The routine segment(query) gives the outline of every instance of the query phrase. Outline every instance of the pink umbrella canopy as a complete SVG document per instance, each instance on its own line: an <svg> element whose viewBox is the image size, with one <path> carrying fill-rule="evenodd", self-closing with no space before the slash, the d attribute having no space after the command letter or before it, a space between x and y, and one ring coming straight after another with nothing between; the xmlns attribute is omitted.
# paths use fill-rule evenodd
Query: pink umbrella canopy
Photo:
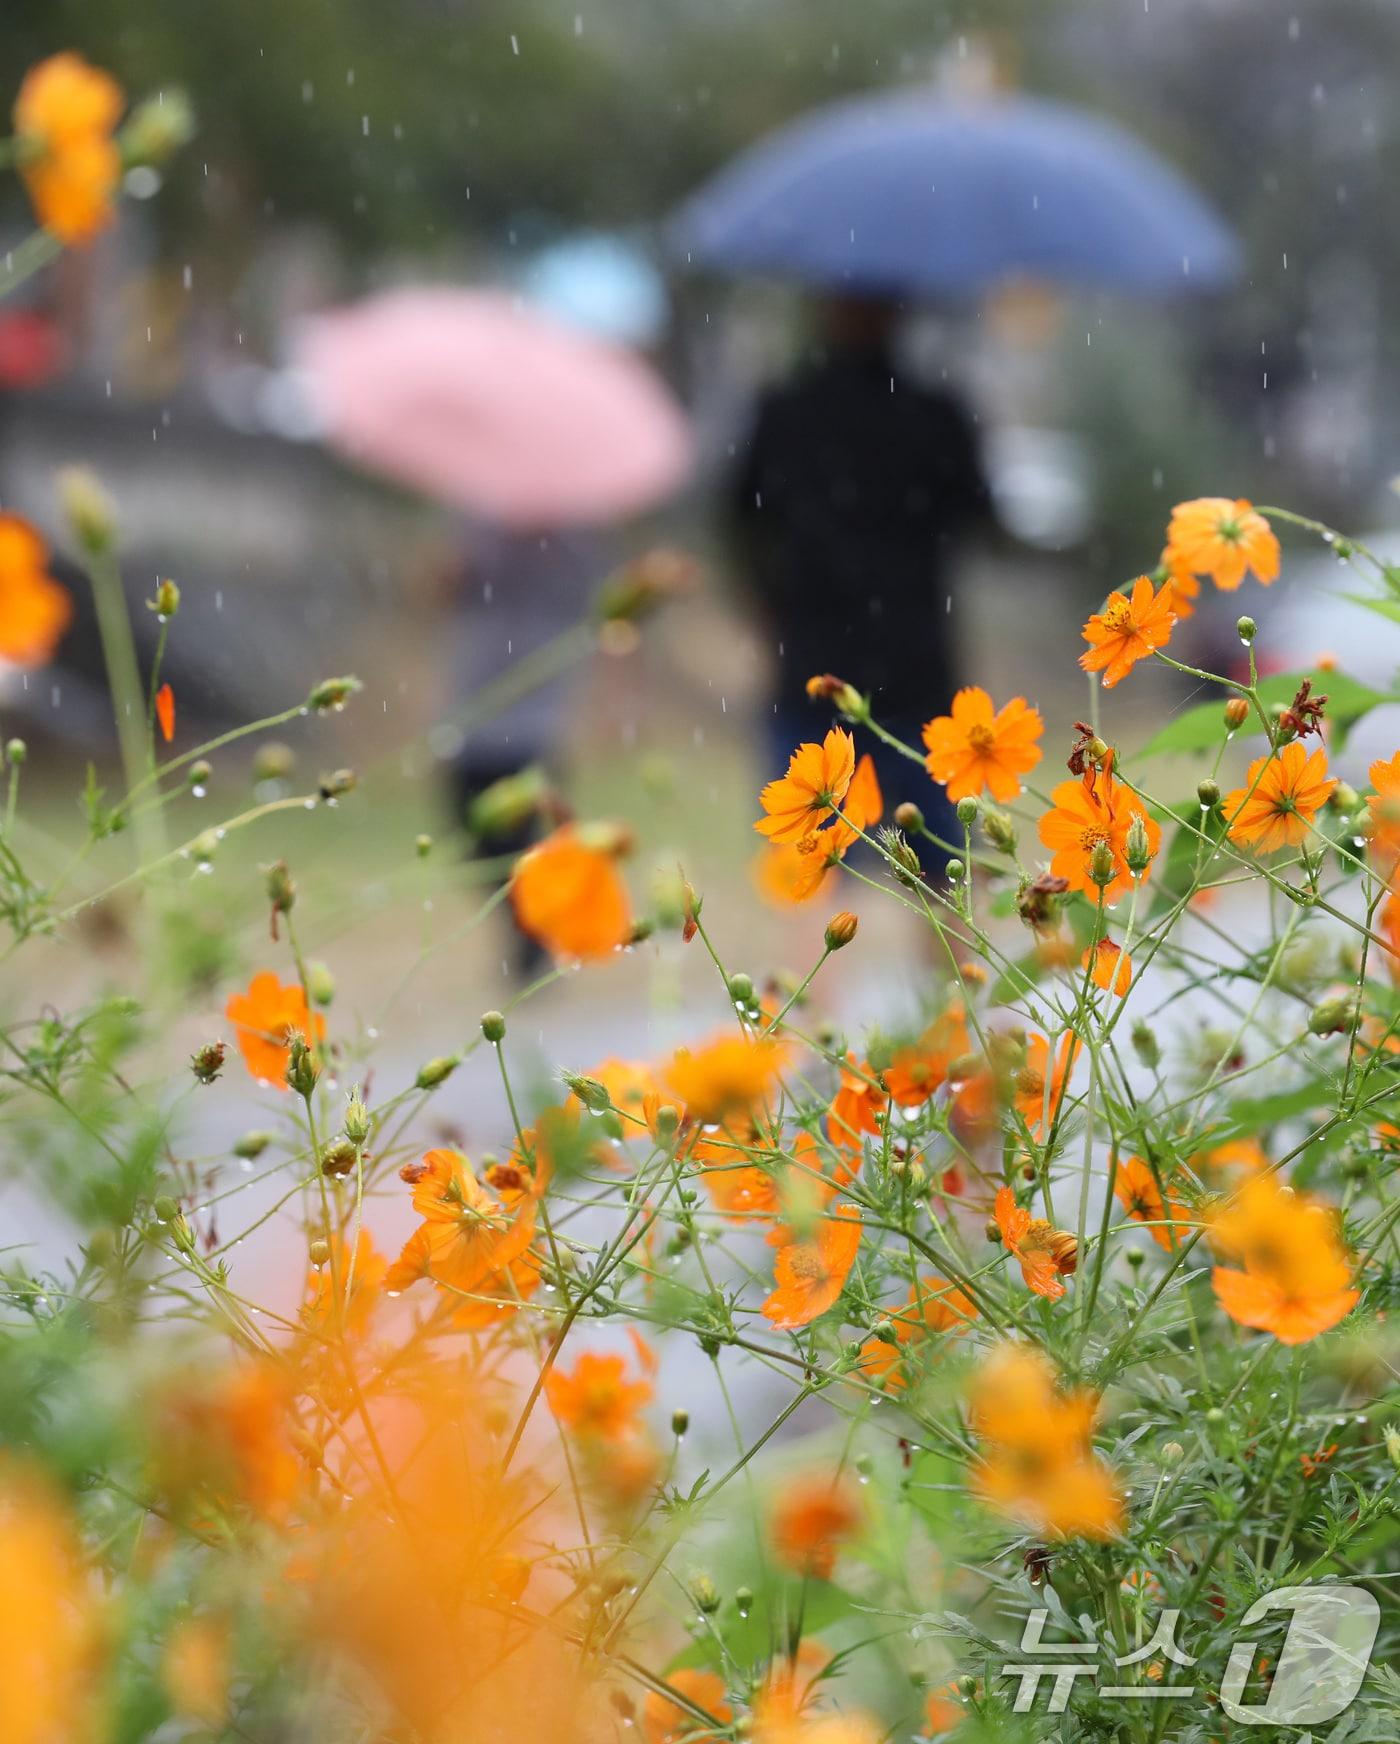
<svg viewBox="0 0 1400 1744"><path fill-rule="evenodd" d="M298 355L329 443L356 465L512 528L594 525L625 518L658 504L684 484L693 466L693 443L685 414L660 378L641 358L623 348L576 332L493 292L427 288L397 290L309 320Z"/></svg>

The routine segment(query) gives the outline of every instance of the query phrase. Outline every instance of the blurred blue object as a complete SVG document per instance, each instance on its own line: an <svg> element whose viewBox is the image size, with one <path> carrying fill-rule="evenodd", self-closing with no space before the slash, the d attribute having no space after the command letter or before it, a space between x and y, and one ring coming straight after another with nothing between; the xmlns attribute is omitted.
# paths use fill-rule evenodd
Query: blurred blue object
<svg viewBox="0 0 1400 1744"><path fill-rule="evenodd" d="M668 301L661 277L645 253L620 237L603 233L581 233L549 246L534 257L523 273L523 290L532 305L560 320L596 336L644 349L661 338L668 316Z"/></svg>
<svg viewBox="0 0 1400 1744"><path fill-rule="evenodd" d="M790 278L829 292L967 297L1016 277L1151 295L1218 290L1238 277L1241 251L1231 231L1189 184L1133 136L1103 119L1061 104L1020 97L949 101L907 92L844 101L805 116L750 148L691 198L672 221L672 245L694 265L719 271Z"/></svg>

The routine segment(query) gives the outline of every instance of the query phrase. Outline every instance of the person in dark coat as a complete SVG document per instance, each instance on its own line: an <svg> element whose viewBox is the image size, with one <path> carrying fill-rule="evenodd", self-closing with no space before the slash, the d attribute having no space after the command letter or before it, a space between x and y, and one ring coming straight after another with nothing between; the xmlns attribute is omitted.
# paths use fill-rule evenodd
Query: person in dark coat
<svg viewBox="0 0 1400 1744"><path fill-rule="evenodd" d="M923 722L947 711L958 683L951 612L952 571L960 544L992 514L973 418L957 396L907 380L895 362L893 340L901 311L889 300L842 298L822 306L823 346L794 376L764 393L734 483L732 505L751 594L776 643L778 658L772 727L773 774L780 774L797 743L820 737L828 723L805 693L812 675L833 672L868 696L876 720L919 749ZM940 788L921 791L915 765L864 735L862 747L873 751L887 803L914 796L931 819L942 805Z"/></svg>

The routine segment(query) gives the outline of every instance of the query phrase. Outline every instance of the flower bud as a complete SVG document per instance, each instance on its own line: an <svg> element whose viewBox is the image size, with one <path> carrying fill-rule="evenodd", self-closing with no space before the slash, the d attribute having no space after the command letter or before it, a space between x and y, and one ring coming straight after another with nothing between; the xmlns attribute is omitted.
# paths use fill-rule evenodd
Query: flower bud
<svg viewBox="0 0 1400 1744"><path fill-rule="evenodd" d="M1400 1430L1394 1423L1386 1425L1383 1431L1384 1443L1387 1455L1393 1467L1400 1471Z"/></svg>
<svg viewBox="0 0 1400 1744"><path fill-rule="evenodd" d="M318 960L313 960L306 965L307 990L313 1003L321 1007L328 1007L333 1003L337 988L336 980L328 965Z"/></svg>
<svg viewBox="0 0 1400 1744"><path fill-rule="evenodd" d="M197 864L201 866L207 866L211 864L219 849L221 838L219 833L211 829L201 833L191 845L191 852Z"/></svg>
<svg viewBox="0 0 1400 1744"><path fill-rule="evenodd" d="M307 1099L314 1091L319 1074L312 1052L303 1036L294 1032L289 1039L288 1061L285 1073L285 1081L294 1092Z"/></svg>
<svg viewBox="0 0 1400 1744"><path fill-rule="evenodd" d="M342 768L322 776L318 785L319 796L323 801L332 802L352 791L357 786L358 778L354 770L347 768Z"/></svg>
<svg viewBox="0 0 1400 1744"><path fill-rule="evenodd" d="M898 1346L898 1335L897 1330L889 1317L884 1317L872 1327L872 1336L878 1341L888 1346L894 1347Z"/></svg>
<svg viewBox="0 0 1400 1744"><path fill-rule="evenodd" d="M945 876L950 883L960 883L966 875L966 867L962 859L950 858L945 864Z"/></svg>
<svg viewBox="0 0 1400 1744"><path fill-rule="evenodd" d="M1226 726L1233 731L1243 726L1249 714L1249 703L1244 697L1236 696L1229 699L1224 705L1223 714Z"/></svg>
<svg viewBox="0 0 1400 1744"><path fill-rule="evenodd" d="M115 538L116 520L114 505L93 474L85 468L72 467L59 472L57 483L59 498L73 535L82 550L89 556L102 555L110 549Z"/></svg>
<svg viewBox="0 0 1400 1744"><path fill-rule="evenodd" d="M318 1237L311 1240L308 1251L308 1257L312 1266L319 1269L327 1264L331 1256L331 1250L330 1243L323 1237Z"/></svg>
<svg viewBox="0 0 1400 1744"><path fill-rule="evenodd" d="M120 133L118 141L123 161L127 168L146 167L159 169L193 137L195 129L194 115L185 93L176 87L144 101L134 109Z"/></svg>
<svg viewBox="0 0 1400 1744"><path fill-rule="evenodd" d="M689 1585L690 1595L698 1610L705 1615L713 1614L719 1607L721 1601L719 1594L711 1577L705 1572L697 1572L691 1575Z"/></svg>
<svg viewBox="0 0 1400 1744"><path fill-rule="evenodd" d="M267 1131L255 1129L245 1133L234 1144L232 1148L233 1154L240 1159L251 1161L260 1156L272 1141L273 1134Z"/></svg>
<svg viewBox="0 0 1400 1744"><path fill-rule="evenodd" d="M1141 815L1135 813L1125 836L1124 857L1130 871L1139 876L1149 867L1152 856L1150 842L1145 822Z"/></svg>
<svg viewBox="0 0 1400 1744"><path fill-rule="evenodd" d="M736 1004L746 1006L752 1003L754 996L754 986L751 978L747 973L738 972L729 977L728 990L731 998Z"/></svg>
<svg viewBox="0 0 1400 1744"><path fill-rule="evenodd" d="M991 1244L1000 1244L1002 1240L1002 1233L999 1225L995 1219L988 1219L984 1224L984 1237Z"/></svg>
<svg viewBox="0 0 1400 1744"><path fill-rule="evenodd" d="M990 805L985 805L982 814L982 828L984 837L994 849L1007 854L1014 854L1017 843L1017 832L1010 814Z"/></svg>
<svg viewBox="0 0 1400 1744"><path fill-rule="evenodd" d="M900 830L884 828L879 832L879 842L894 863L896 875L903 883L909 884L922 881L922 868L917 855Z"/></svg>
<svg viewBox="0 0 1400 1744"><path fill-rule="evenodd" d="M1136 1273L1147 1263L1147 1256L1140 1247L1129 1247L1128 1252L1128 1263Z"/></svg>
<svg viewBox="0 0 1400 1744"><path fill-rule="evenodd" d="M1360 797L1355 788L1345 781L1339 781L1327 800L1328 807L1336 813L1344 816L1356 809L1360 802Z"/></svg>
<svg viewBox="0 0 1400 1744"><path fill-rule="evenodd" d="M923 830L925 822L924 815L920 807L913 802L905 801L896 807L893 815L896 826L902 830L916 833Z"/></svg>
<svg viewBox="0 0 1400 1744"><path fill-rule="evenodd" d="M439 1084L445 1084L462 1062L460 1054L436 1054L433 1059L423 1061L413 1082L417 1090L436 1090Z"/></svg>
<svg viewBox="0 0 1400 1744"><path fill-rule="evenodd" d="M969 827L978 817L980 808L978 800L972 796L965 796L957 801L956 814L959 822Z"/></svg>
<svg viewBox="0 0 1400 1744"><path fill-rule="evenodd" d="M15 737L8 740L5 747L6 762L13 768L24 764L27 758L27 743L21 738Z"/></svg>
<svg viewBox="0 0 1400 1744"><path fill-rule="evenodd" d="M1161 1062L1161 1049L1155 1033L1144 1020L1138 1019L1131 1028L1131 1043L1138 1058L1144 1066L1150 1070L1155 1070Z"/></svg>
<svg viewBox="0 0 1400 1744"><path fill-rule="evenodd" d="M517 836L541 813L551 798L551 789L544 770L537 765L530 765L490 784L473 798L466 811L466 826L473 835L490 841Z"/></svg>
<svg viewBox="0 0 1400 1744"><path fill-rule="evenodd" d="M340 712L351 696L362 688L361 680L351 675L325 679L311 689L306 706L313 712Z"/></svg>
<svg viewBox="0 0 1400 1744"><path fill-rule="evenodd" d="M1197 793L1198 800L1202 808L1208 810L1213 809L1220 801L1220 789L1216 781L1207 778L1198 782Z"/></svg>
<svg viewBox="0 0 1400 1744"><path fill-rule="evenodd" d="M506 1032L506 1019L502 1013L493 1009L483 1014L480 1021L481 1032L486 1040L493 1044L498 1044L504 1039Z"/></svg>
<svg viewBox="0 0 1400 1744"><path fill-rule="evenodd" d="M358 1083L345 1100L345 1135L353 1144L362 1145L369 1136L369 1112L360 1093L360 1088Z"/></svg>
<svg viewBox="0 0 1400 1744"><path fill-rule="evenodd" d="M673 1435L678 1439L684 1436L688 1431L690 1419L688 1411L683 1408L678 1408L673 1411L671 1419L671 1427Z"/></svg>
<svg viewBox="0 0 1400 1744"><path fill-rule="evenodd" d="M654 1117L657 1134L664 1139L674 1135L679 1126L680 1118L678 1108L668 1103L658 1106Z"/></svg>
<svg viewBox="0 0 1400 1744"><path fill-rule="evenodd" d="M186 1219L181 1215L177 1214L176 1218L172 1220L169 1226L172 1243L181 1252L192 1253L196 1245L194 1233Z"/></svg>
<svg viewBox="0 0 1400 1744"><path fill-rule="evenodd" d="M209 761L201 758L194 761L189 767L186 779L196 798L202 797L213 775L213 768Z"/></svg>
<svg viewBox="0 0 1400 1744"><path fill-rule="evenodd" d="M831 917L826 926L824 938L826 949L830 952L840 950L853 941L856 936L858 928L858 917L850 911L840 911Z"/></svg>
<svg viewBox="0 0 1400 1744"><path fill-rule="evenodd" d="M180 1208L177 1201L169 1196L163 1195L156 1198L152 1207L153 1213L157 1220L164 1224L173 1224L181 1215Z"/></svg>
<svg viewBox="0 0 1400 1744"><path fill-rule="evenodd" d="M343 1178L353 1172L359 1159L359 1147L347 1137L342 1136L329 1142L322 1150L320 1161L321 1174L333 1178Z"/></svg>
<svg viewBox="0 0 1400 1744"><path fill-rule="evenodd" d="M564 1071L561 1075L563 1081L583 1105L593 1113L602 1113L612 1107L611 1097L606 1085L594 1077Z"/></svg>
<svg viewBox="0 0 1400 1744"><path fill-rule="evenodd" d="M1307 1027L1312 1034L1319 1036L1347 1032L1353 1028L1358 1018L1358 1005L1355 993L1348 993L1323 1000L1313 1007L1309 1015Z"/></svg>
<svg viewBox="0 0 1400 1744"><path fill-rule="evenodd" d="M285 860L280 859L263 868L266 892L273 914L288 914L293 907L296 899L296 888Z"/></svg>
<svg viewBox="0 0 1400 1744"><path fill-rule="evenodd" d="M1115 857L1112 848L1106 840L1098 840L1095 845L1090 856L1088 874L1092 882L1102 889L1113 883L1117 873Z"/></svg>
<svg viewBox="0 0 1400 1744"><path fill-rule="evenodd" d="M258 747L253 759L253 777L257 782L284 780L291 774L295 763L295 754L289 746L279 741L270 741Z"/></svg>
<svg viewBox="0 0 1400 1744"><path fill-rule="evenodd" d="M433 839L431 835L424 833L416 836L414 845L416 856L421 859L427 858L431 852L433 845Z"/></svg>
<svg viewBox="0 0 1400 1744"><path fill-rule="evenodd" d="M1245 615L1237 619L1237 631L1242 642L1247 646L1253 642L1257 633L1257 625L1252 617Z"/></svg>
<svg viewBox="0 0 1400 1744"><path fill-rule="evenodd" d="M1182 1444L1173 1440L1165 1443L1160 1450L1160 1458L1163 1465L1169 1468L1179 1465L1185 1457L1185 1450Z"/></svg>
<svg viewBox="0 0 1400 1744"><path fill-rule="evenodd" d="M227 1046L221 1039L203 1045L191 1058L191 1069L197 1081L206 1085L212 1084L218 1079L226 1058Z"/></svg>
<svg viewBox="0 0 1400 1744"><path fill-rule="evenodd" d="M153 612L163 621L173 618L178 612L181 600L181 590L173 580L164 579L157 582L154 596L146 602L147 608Z"/></svg>

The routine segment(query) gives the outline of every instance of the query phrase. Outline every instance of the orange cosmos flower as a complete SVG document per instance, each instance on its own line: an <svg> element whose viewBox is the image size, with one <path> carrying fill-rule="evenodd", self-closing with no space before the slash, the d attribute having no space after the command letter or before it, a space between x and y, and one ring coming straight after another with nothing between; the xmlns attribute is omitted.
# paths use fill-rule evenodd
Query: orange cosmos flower
<svg viewBox="0 0 1400 1744"><path fill-rule="evenodd" d="M413 1186L413 1208L423 1220L383 1279L386 1292L397 1293L426 1277L450 1292L471 1296L499 1295L510 1280L510 1268L523 1256L534 1232L535 1200L524 1193L513 1204L496 1198L478 1181L465 1157L453 1149L434 1149L399 1171L402 1179Z"/></svg>
<svg viewBox="0 0 1400 1744"><path fill-rule="evenodd" d="M1306 1342L1340 1322L1359 1299L1333 1210L1280 1186L1272 1173L1249 1177L1211 1224L1211 1240L1224 1257L1240 1261L1243 1270L1216 1266L1212 1275L1213 1288L1227 1315L1241 1324L1272 1333L1280 1342L1290 1345Z"/></svg>
<svg viewBox="0 0 1400 1744"><path fill-rule="evenodd" d="M867 1062L856 1063L854 1055L848 1053L840 1072L840 1084L828 1111L826 1130L828 1141L840 1150L860 1153L864 1135L879 1135L880 1129L879 1118L886 1106L887 1099Z"/></svg>
<svg viewBox="0 0 1400 1744"><path fill-rule="evenodd" d="M154 700L155 715L165 742L169 743L174 737L176 716L174 691L168 681L159 687Z"/></svg>
<svg viewBox="0 0 1400 1744"><path fill-rule="evenodd" d="M1114 1180L1114 1192L1132 1219L1150 1225L1154 1241L1169 1252L1174 1251L1179 1239L1173 1224L1189 1222L1189 1218L1179 1196L1169 1190L1165 1200L1150 1166L1140 1158L1130 1157L1119 1162Z"/></svg>
<svg viewBox="0 0 1400 1744"><path fill-rule="evenodd" d="M977 1314L976 1306L966 1294L945 1279L929 1275L911 1287L907 1305L884 1320L880 1336L871 1337L862 1347L859 1365L861 1373L890 1392L904 1391L908 1384L908 1358L930 1335L966 1331Z"/></svg>
<svg viewBox="0 0 1400 1744"><path fill-rule="evenodd" d="M808 1324L835 1305L856 1258L861 1238L861 1215L858 1207L844 1202L823 1218L813 1239L782 1245L775 1257L776 1287L763 1304L762 1313L779 1329L794 1329Z"/></svg>
<svg viewBox="0 0 1400 1744"><path fill-rule="evenodd" d="M716 1733L727 1727L732 1718L732 1710L725 1699L726 1692L723 1680L715 1672L681 1667L666 1677L667 1687L683 1698L687 1707L653 1689L648 1691L643 1706L643 1723L649 1744L678 1744L690 1735ZM709 1717L707 1722L698 1717L693 1709L700 1709Z"/></svg>
<svg viewBox="0 0 1400 1744"><path fill-rule="evenodd" d="M1038 742L1043 731L1041 715L1019 695L995 712L988 692L978 687L961 688L953 698L950 715L936 717L923 726L923 740L927 750L926 765L932 778L944 786L950 803L988 791L1000 804L1013 800L1021 793L1020 777L1038 764L1042 755Z"/></svg>
<svg viewBox="0 0 1400 1744"><path fill-rule="evenodd" d="M881 818L884 800L872 758L867 753L858 761L841 809L841 814L830 827L797 841L769 842L758 857L755 870L759 891L778 906L798 905L809 900L821 889L831 871L843 860L850 847Z"/></svg>
<svg viewBox="0 0 1400 1744"><path fill-rule="evenodd" d="M1012 1101L1033 1136L1039 1138L1057 1119L1080 1045L1070 1032L1062 1038L1052 1069L1048 1039L1033 1033L1027 1040L1024 1060L1014 1070L1011 1082Z"/></svg>
<svg viewBox="0 0 1400 1744"><path fill-rule="evenodd" d="M969 1051L970 1043L964 1008L955 1000L929 1027L915 1044L897 1049L883 1075L890 1097L901 1106L917 1106L928 1100L946 1080L949 1064Z"/></svg>
<svg viewBox="0 0 1400 1744"><path fill-rule="evenodd" d="M966 1719L968 1710L957 1697L958 1689L957 1683L951 1681L928 1693L925 1706L923 1734L927 1736L938 1736L954 1729Z"/></svg>
<svg viewBox="0 0 1400 1744"><path fill-rule="evenodd" d="M1078 662L1086 672L1103 672L1103 687L1111 688L1121 681L1136 663L1167 644L1177 617L1173 609L1173 591L1168 584L1155 594L1149 577L1136 578L1130 595L1117 591L1111 592L1103 611L1089 617L1081 635L1091 645Z"/></svg>
<svg viewBox="0 0 1400 1744"><path fill-rule="evenodd" d="M1038 828L1040 842L1051 850L1050 873L1065 879L1070 889L1084 891L1095 901L1099 892L1089 875L1094 849L1103 842L1114 856L1115 877L1104 890L1104 902L1111 905L1131 888L1133 877L1126 860L1126 838L1135 818L1142 818L1150 856L1155 857L1161 845L1161 827L1149 817L1142 802L1112 777L1111 770L1089 769L1082 779L1062 782L1051 791L1053 809L1042 816Z"/></svg>
<svg viewBox="0 0 1400 1744"><path fill-rule="evenodd" d="M1026 1209L1017 1205L1011 1189L1004 1186L998 1190L995 1201L995 1219L1006 1249L1019 1259L1026 1284L1035 1293L1052 1302L1060 1299L1066 1294L1060 1275L1073 1275L1077 1265L1077 1240L1069 1232L1058 1230L1044 1219L1033 1219Z"/></svg>
<svg viewBox="0 0 1400 1744"><path fill-rule="evenodd" d="M1400 865L1400 750L1388 760L1377 760L1370 765L1369 778L1376 791L1368 800L1369 815L1367 829L1372 854L1381 876L1388 882L1393 880Z"/></svg>
<svg viewBox="0 0 1400 1744"><path fill-rule="evenodd" d="M73 614L69 593L47 574L48 552L44 540L30 524L18 516L0 513L0 660L23 666L41 665L50 659Z"/></svg>
<svg viewBox="0 0 1400 1744"><path fill-rule="evenodd" d="M521 929L561 959L587 959L606 956L628 941L632 928L628 892L615 862L620 840L615 833L583 831L566 824L529 851L516 864L509 890L516 920Z"/></svg>
<svg viewBox="0 0 1400 1744"><path fill-rule="evenodd" d="M779 1182L775 1174L748 1159L758 1137L751 1129L744 1139L715 1138L698 1141L692 1152L694 1159L703 1163L702 1182L718 1210L728 1222L752 1227L756 1222L775 1221L782 1215L783 1207Z"/></svg>
<svg viewBox="0 0 1400 1744"><path fill-rule="evenodd" d="M110 223L121 170L120 151L112 136L126 101L120 87L109 75L90 66L74 53L60 53L31 68L22 84L14 107L14 126L21 148L20 169L40 224L65 244L84 244Z"/></svg>
<svg viewBox="0 0 1400 1744"><path fill-rule="evenodd" d="M1132 964L1130 956L1111 940L1105 937L1098 940L1091 951L1086 950L1081 960L1081 968L1089 969L1092 960L1091 978L1097 986L1119 998L1126 996L1132 977Z"/></svg>
<svg viewBox="0 0 1400 1744"><path fill-rule="evenodd" d="M624 1357L584 1353L569 1374L555 1367L546 1379L546 1397L557 1419L583 1438L609 1442L622 1442L637 1433L637 1413L653 1396L654 1389L647 1379L629 1380Z"/></svg>
<svg viewBox="0 0 1400 1744"><path fill-rule="evenodd" d="M1228 1141L1192 1159L1193 1168L1219 1170L1238 1169L1251 1174L1267 1168L1269 1160L1258 1140L1253 1138L1243 1138Z"/></svg>
<svg viewBox="0 0 1400 1744"><path fill-rule="evenodd" d="M767 784L759 797L765 814L753 827L774 842L798 843L815 834L841 804L851 784L855 766L854 742L850 733L840 728L831 728L821 745L804 742L791 757L786 776Z"/></svg>
<svg viewBox="0 0 1400 1744"><path fill-rule="evenodd" d="M1168 595L1171 608L1179 621L1195 614L1195 603L1200 593L1200 582L1190 570L1184 566L1178 554L1169 547L1162 554L1161 567L1165 572L1163 591Z"/></svg>
<svg viewBox="0 0 1400 1744"><path fill-rule="evenodd" d="M1266 586L1278 576L1280 565L1279 543L1266 519L1245 499L1201 498L1178 504L1173 510L1167 534L1169 567L1209 576L1221 591L1235 591L1250 570Z"/></svg>
<svg viewBox="0 0 1400 1744"><path fill-rule="evenodd" d="M789 1484L775 1508L771 1528L775 1556L779 1563L801 1576L830 1579L839 1546L853 1538L865 1524L865 1510L853 1485L838 1474L823 1477L807 1476Z"/></svg>
<svg viewBox="0 0 1400 1744"><path fill-rule="evenodd" d="M769 1038L752 1039L742 1034L724 1034L696 1051L681 1049L673 1056L666 1075L668 1084L681 1101L688 1115L701 1124L717 1123L739 1116L746 1116L765 1100L777 1083L786 1055L781 1044Z"/></svg>
<svg viewBox="0 0 1400 1744"><path fill-rule="evenodd" d="M1041 1537L1110 1539L1118 1530L1123 1518L1123 1501L1113 1474L1094 1452L1093 1437L1098 1401L1090 1391L1060 1392L1054 1367L1046 1356L1024 1345L1006 1344L993 1351L973 1381L971 1404L972 1426L984 1443L983 1457L972 1473L972 1489L982 1498L1022 1522Z"/></svg>
<svg viewBox="0 0 1400 1744"><path fill-rule="evenodd" d="M324 1017L309 1010L303 988L297 983L282 984L273 971L261 971L253 977L246 992L229 997L224 1014L235 1026L237 1043L249 1071L254 1077L284 1090L291 1035L299 1034L313 1046L325 1037Z"/></svg>
<svg viewBox="0 0 1400 1744"><path fill-rule="evenodd" d="M1286 846L1297 846L1306 839L1312 820L1337 785L1336 778L1328 778L1326 754L1321 746L1309 753L1302 742L1295 740L1274 754L1263 756L1249 765L1245 785L1226 794L1223 805L1231 841L1254 847L1257 853L1269 853Z"/></svg>

